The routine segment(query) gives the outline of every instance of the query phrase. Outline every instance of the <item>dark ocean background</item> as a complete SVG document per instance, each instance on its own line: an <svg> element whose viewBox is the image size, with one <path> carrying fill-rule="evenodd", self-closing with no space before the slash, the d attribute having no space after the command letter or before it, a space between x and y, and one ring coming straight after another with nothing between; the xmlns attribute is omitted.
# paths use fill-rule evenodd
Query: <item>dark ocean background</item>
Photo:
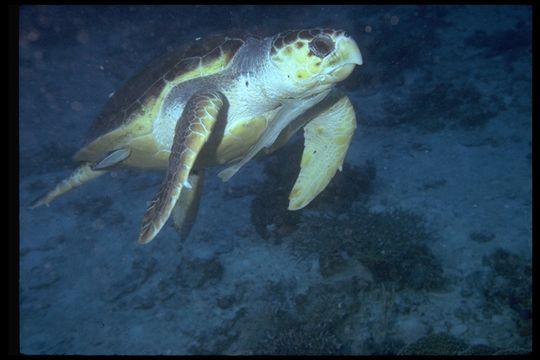
<svg viewBox="0 0 540 360"><path fill-rule="evenodd" d="M323 6L20 6L19 52L20 334L20 351L25 354L511 354L532 351L531 244L531 86L531 6ZM76 168L70 159L84 142L86 132L111 93L156 56L210 34L243 31L270 35L293 28L328 27L346 30L358 42L365 63L338 87L348 94L357 112L358 127L342 170L316 200L301 211L287 212L288 195L297 173L303 142L301 133L273 155L248 163L226 184L216 176L220 168L207 170L199 217L188 239L181 241L170 220L152 243L141 247L136 241L144 211L158 189L164 173L127 170L112 172L62 196L48 206L30 210L28 205Z"/></svg>

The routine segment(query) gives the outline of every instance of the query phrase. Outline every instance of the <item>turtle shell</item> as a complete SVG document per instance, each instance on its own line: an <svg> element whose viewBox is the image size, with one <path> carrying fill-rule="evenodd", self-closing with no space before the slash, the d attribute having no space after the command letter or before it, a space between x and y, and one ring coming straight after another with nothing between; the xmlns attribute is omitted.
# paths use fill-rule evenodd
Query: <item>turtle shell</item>
<svg viewBox="0 0 540 360"><path fill-rule="evenodd" d="M217 73L227 68L232 58L244 42L243 37L232 37L220 35L214 35L202 40L197 40L189 46L173 50L156 59L143 68L143 70L123 84L121 88L111 96L89 130L87 136L87 144L108 133L133 121L144 111L149 102L158 98L168 84L174 85L188 80Z"/></svg>

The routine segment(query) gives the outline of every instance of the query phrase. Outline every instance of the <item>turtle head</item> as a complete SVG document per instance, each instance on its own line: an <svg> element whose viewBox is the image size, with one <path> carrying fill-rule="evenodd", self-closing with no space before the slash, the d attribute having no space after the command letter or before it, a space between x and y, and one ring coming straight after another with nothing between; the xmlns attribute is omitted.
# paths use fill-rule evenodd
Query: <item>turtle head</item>
<svg viewBox="0 0 540 360"><path fill-rule="evenodd" d="M312 93L324 90L348 77L354 69L355 65L362 65L362 57L356 42L343 31L338 31L330 29L312 29L308 30L287 31L274 37L271 50L271 60L285 77L290 85L302 92Z"/></svg>

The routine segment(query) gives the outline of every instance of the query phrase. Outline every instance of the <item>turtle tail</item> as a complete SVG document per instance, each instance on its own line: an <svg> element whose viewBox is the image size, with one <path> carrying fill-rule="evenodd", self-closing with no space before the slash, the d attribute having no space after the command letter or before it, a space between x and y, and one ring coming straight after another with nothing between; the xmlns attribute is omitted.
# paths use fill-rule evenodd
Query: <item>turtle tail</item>
<svg viewBox="0 0 540 360"><path fill-rule="evenodd" d="M29 207L32 209L42 205L49 205L50 202L59 196L91 180L107 172L107 170L93 170L90 163L85 163L80 166L67 178L62 181L53 189L35 200Z"/></svg>

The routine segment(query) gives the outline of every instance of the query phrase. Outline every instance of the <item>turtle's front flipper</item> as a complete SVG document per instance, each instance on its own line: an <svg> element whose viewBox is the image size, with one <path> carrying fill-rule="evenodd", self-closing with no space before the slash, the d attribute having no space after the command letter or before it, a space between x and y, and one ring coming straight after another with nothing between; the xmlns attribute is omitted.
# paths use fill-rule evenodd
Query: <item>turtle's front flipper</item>
<svg viewBox="0 0 540 360"><path fill-rule="evenodd" d="M337 95L335 103L323 111L304 127L304 134L305 140L300 172L289 197L289 210L298 210L309 204L327 185L333 177L338 169L340 170L356 127L356 119L353 107L348 98L342 95Z"/></svg>
<svg viewBox="0 0 540 360"><path fill-rule="evenodd" d="M194 225L197 215L203 187L204 177L204 169L200 169L191 172L187 180L192 187L191 191L182 191L172 211L172 217L176 228L180 235L182 240L187 239L193 225Z"/></svg>
<svg viewBox="0 0 540 360"><path fill-rule="evenodd" d="M107 172L106 170L93 170L93 167L91 163L84 163L76 169L69 177L65 179L61 182L52 190L47 193L43 196L39 198L30 205L30 208L34 208L43 205L48 205L53 200L57 197L103 174Z"/></svg>
<svg viewBox="0 0 540 360"><path fill-rule="evenodd" d="M182 115L177 123L166 175L158 193L145 212L138 243L145 244L151 241L164 225L179 197L183 187L191 188L188 177L200 151L209 138L216 122L220 110L225 102L220 93L212 92L197 94L191 97L185 107Z"/></svg>
<svg viewBox="0 0 540 360"><path fill-rule="evenodd" d="M244 157L238 162L221 171L218 175L224 182L229 180L238 170L252 158L259 153L259 151L265 148L271 148L282 131L288 127L295 119L320 102L329 94L330 90L325 90L324 92L311 96L300 101L293 101L284 103L269 125L259 139L250 149Z"/></svg>

